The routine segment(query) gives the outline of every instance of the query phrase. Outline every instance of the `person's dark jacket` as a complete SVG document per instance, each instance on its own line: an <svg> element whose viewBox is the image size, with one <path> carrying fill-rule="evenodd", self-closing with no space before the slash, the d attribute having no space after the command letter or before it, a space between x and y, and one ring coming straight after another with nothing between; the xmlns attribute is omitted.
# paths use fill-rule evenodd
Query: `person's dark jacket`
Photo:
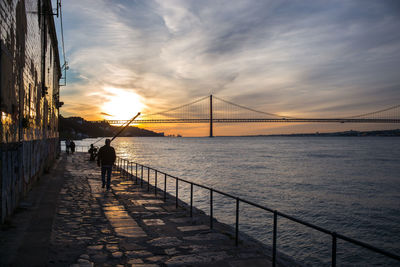
<svg viewBox="0 0 400 267"><path fill-rule="evenodd" d="M105 145L106 146L101 147L99 150L97 157L98 157L97 162L100 165L101 162L101 165L110 165L112 166L114 164L116 157L115 151L113 147Z"/></svg>

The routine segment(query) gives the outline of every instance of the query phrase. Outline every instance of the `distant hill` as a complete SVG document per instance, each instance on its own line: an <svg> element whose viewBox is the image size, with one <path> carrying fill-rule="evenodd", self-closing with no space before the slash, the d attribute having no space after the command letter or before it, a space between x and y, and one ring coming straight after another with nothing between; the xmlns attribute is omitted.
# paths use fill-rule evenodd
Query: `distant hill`
<svg viewBox="0 0 400 267"><path fill-rule="evenodd" d="M112 126L106 122L99 122L101 123L87 121L80 117L71 117L65 118L60 115L59 122L59 127L60 139L74 139L91 138L107 136L112 136L118 132L121 128L117 126ZM160 136L164 136L164 133L158 133L151 131L132 126L129 126L122 132L120 136L131 137L141 137Z"/></svg>
<svg viewBox="0 0 400 267"><path fill-rule="evenodd" d="M358 136L360 137L365 136L374 136L395 137L400 137L400 129L395 129L393 130L386 130L364 131L353 131L353 130L341 132L323 133L315 132L317 133L308 133L288 134L284 134L262 135L254 135L248 137L251 137L263 136L294 137L317 137L315 136L322 137L337 137Z"/></svg>

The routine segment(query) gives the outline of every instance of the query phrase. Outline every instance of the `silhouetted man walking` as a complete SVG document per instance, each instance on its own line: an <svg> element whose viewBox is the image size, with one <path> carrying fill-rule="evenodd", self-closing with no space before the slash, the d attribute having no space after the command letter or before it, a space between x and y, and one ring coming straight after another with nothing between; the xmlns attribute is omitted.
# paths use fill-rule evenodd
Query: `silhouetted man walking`
<svg viewBox="0 0 400 267"><path fill-rule="evenodd" d="M101 147L99 150L97 157L98 157L97 162L98 166L101 166L102 186L103 189L107 184L107 190L111 189L110 188L111 177L112 169L113 166L116 158L116 156L114 148L110 146L111 140L106 138L105 142L105 146ZM105 176L107 172L107 182L106 184Z"/></svg>

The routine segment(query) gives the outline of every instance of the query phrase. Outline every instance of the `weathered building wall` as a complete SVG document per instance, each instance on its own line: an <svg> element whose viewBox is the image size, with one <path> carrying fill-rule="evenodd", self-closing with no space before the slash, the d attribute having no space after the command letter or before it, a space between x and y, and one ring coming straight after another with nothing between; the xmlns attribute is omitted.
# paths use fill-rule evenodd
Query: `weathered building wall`
<svg viewBox="0 0 400 267"><path fill-rule="evenodd" d="M1 114L0 133L0 164L1 222L10 215L20 200L44 171L51 166L59 151L58 128L59 87L60 69L58 47L50 0L0 0L0 110Z"/></svg>

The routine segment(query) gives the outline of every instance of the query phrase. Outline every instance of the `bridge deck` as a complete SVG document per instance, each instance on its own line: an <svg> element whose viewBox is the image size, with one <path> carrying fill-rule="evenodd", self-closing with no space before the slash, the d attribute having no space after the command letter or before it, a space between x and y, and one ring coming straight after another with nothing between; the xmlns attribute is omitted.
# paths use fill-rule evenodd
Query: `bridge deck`
<svg viewBox="0 0 400 267"><path fill-rule="evenodd" d="M324 118L310 118L300 119L280 118L278 119L264 118L256 119L258 118L228 119L222 119L214 118L212 123L387 123L400 123L400 119L350 119L332 118L328 119ZM210 119L205 118L203 119L147 119L141 119L135 120L134 124L154 124L177 123L210 123ZM125 124L129 120L105 120L111 124ZM104 121L96 121L100 123Z"/></svg>

